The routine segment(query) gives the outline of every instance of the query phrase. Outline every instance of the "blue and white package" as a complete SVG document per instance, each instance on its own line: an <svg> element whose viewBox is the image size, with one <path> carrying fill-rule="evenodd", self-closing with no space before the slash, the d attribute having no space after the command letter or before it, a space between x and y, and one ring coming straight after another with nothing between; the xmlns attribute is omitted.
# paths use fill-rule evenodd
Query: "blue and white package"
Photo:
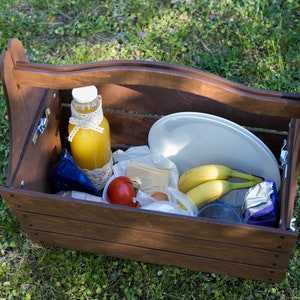
<svg viewBox="0 0 300 300"><path fill-rule="evenodd" d="M245 196L245 199L243 209L243 222L249 224L260 225L264 226L275 227L277 223L278 217L278 196L275 183L272 181L266 180L249 189Z"/></svg>
<svg viewBox="0 0 300 300"><path fill-rule="evenodd" d="M83 192L97 196L100 196L100 194L88 178L80 169L76 164L72 157L67 150L63 150L60 154L60 160L57 165L52 168L49 175L54 193L57 193L63 191L71 191L73 190Z"/></svg>

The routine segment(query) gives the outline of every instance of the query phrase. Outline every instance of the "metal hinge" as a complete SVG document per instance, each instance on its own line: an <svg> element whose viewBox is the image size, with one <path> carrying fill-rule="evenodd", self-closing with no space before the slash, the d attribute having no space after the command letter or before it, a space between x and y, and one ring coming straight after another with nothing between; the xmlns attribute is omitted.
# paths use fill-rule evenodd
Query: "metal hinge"
<svg viewBox="0 0 300 300"><path fill-rule="evenodd" d="M51 113L50 108L46 108L45 113L45 117L41 118L36 130L32 139L32 143L35 144L39 135L44 134L42 133L46 130L48 123L48 118Z"/></svg>

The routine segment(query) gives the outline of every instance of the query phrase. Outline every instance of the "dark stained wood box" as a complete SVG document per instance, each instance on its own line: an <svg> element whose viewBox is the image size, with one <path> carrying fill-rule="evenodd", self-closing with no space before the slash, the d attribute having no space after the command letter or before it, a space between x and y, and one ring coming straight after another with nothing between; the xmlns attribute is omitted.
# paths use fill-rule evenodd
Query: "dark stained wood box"
<svg viewBox="0 0 300 300"><path fill-rule="evenodd" d="M0 193L13 211L23 228L34 242L59 247L67 248L153 263L170 265L202 271L272 282L281 282L298 234L289 228L296 194L300 155L300 95L296 95L253 89L198 70L169 64L140 61L111 61L69 66L59 66L29 63L19 39L9 40L8 50L3 53L1 65L1 76L7 99L10 131L10 155L6 186L0 187ZM283 142L287 139L287 175L283 176L280 192L280 225L276 228L221 222L205 219L173 215L126 207L81 201L52 194L48 180L48 172L62 148L67 147L66 138L72 87L95 84L103 97L104 112L110 123L113 149L123 149L135 145L146 145L149 129L158 118L171 113L184 111L205 112L226 118L250 129L271 149L278 161ZM35 144L31 140L47 107L51 109L47 128L43 134L39 135Z"/></svg>

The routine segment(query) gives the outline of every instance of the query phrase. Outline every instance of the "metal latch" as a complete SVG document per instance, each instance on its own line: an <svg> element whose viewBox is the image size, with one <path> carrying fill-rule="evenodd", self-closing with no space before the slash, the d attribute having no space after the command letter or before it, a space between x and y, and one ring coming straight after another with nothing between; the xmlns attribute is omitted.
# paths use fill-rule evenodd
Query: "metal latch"
<svg viewBox="0 0 300 300"><path fill-rule="evenodd" d="M283 145L281 149L280 157L281 167L283 170L284 178L288 177L287 176L287 170L288 166L287 162L288 152L289 151L285 150L284 149L287 144L287 140L286 139L283 141Z"/></svg>
<svg viewBox="0 0 300 300"><path fill-rule="evenodd" d="M32 139L32 143L35 144L39 135L44 134L42 133L46 130L48 123L48 118L51 113L50 108L46 108L45 113L45 117L41 118L36 130Z"/></svg>
<svg viewBox="0 0 300 300"><path fill-rule="evenodd" d="M295 232L296 230L295 226L296 222L296 218L292 218L290 222L290 229Z"/></svg>

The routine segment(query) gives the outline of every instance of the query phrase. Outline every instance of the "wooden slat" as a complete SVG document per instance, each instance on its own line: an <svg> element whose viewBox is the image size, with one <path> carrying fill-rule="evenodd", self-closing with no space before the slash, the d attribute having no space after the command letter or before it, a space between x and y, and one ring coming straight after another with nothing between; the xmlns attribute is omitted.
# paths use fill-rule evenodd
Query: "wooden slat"
<svg viewBox="0 0 300 300"><path fill-rule="evenodd" d="M233 121L243 126L262 128L267 128L282 131L288 131L289 118L264 116L264 118L256 114L236 109L226 104L216 101L212 98L209 98L182 91L156 87L131 85L102 84L97 87L99 92L102 96L104 109L109 110L114 110L128 112L135 112L148 115L154 115L161 116L176 112L189 111L206 113L216 115ZM71 90L60 90L60 94L63 102L70 103L71 99Z"/></svg>
<svg viewBox="0 0 300 300"><path fill-rule="evenodd" d="M137 113L118 111L113 111L105 109L104 114L109 121L111 132L111 140L113 144L133 146L144 145L148 145L148 135L152 125L161 117L157 115L148 115ZM283 140L287 138L287 132L261 132L254 129L253 133L265 143L273 153L279 164L280 153L283 142ZM64 141L67 136L67 123L60 128L60 131ZM63 119L68 119L69 115L63 114ZM69 112L69 108L64 108L64 111ZM138 130L133 130L133 128L138 128ZM251 131L251 127L247 129Z"/></svg>
<svg viewBox="0 0 300 300"><path fill-rule="evenodd" d="M11 189L0 187L1 194L13 210L43 214L65 218L73 218L82 221L100 223L109 225L126 227L144 231L178 235L219 242L230 243L243 246L250 246L255 245L256 248L267 249L277 251L289 252L294 245L297 237L296 233L285 230L260 226L254 226L243 224L235 224L218 222L207 219L194 218L164 213L154 212L108 204L99 204L62 198L56 195L46 194L23 190Z"/></svg>
<svg viewBox="0 0 300 300"><path fill-rule="evenodd" d="M106 85L100 85L98 89L103 98L103 107L110 109L117 109L125 111L129 111L155 115L165 115L177 112L189 111L206 113L211 114L225 118L235 122L243 126L262 128L271 128L277 130L288 130L288 119L281 116L275 117L266 116L263 118L259 115L232 107L226 103L222 103L213 99L213 91L208 98L204 96L178 90L158 87L130 85L124 85L108 84Z"/></svg>
<svg viewBox="0 0 300 300"><path fill-rule="evenodd" d="M218 259L226 261L235 262L274 268L285 268L290 257L290 252L272 251L261 249L257 249L256 245L242 246L232 244L230 240L221 243L195 238L173 234L150 232L145 233L145 231L120 226L103 224L98 222L96 223L82 221L45 215L15 211L15 214L22 226L26 230L33 230L50 232L104 241L108 242L142 247L196 256Z"/></svg>
<svg viewBox="0 0 300 300"><path fill-rule="evenodd" d="M113 143L129 145L129 146L146 145L148 144L148 135L152 125L160 118L158 116L140 115L142 114L111 111L103 111L108 120L111 128L111 139ZM266 132L262 133L258 131L252 131L250 127L247 129L256 136L261 139L272 152L277 160L279 165L280 154L284 139L288 138L286 132ZM132 130L132 128L137 128L140 130Z"/></svg>
<svg viewBox="0 0 300 300"><path fill-rule="evenodd" d="M115 85L104 85L97 88L103 99L104 114L108 119L111 126L112 139L114 143L133 145L137 145L146 144L149 130L152 124L163 115L183 111L189 111L206 113L210 113L228 119L248 128L254 127L254 134L261 138L279 159L281 145L283 141L286 137L289 124L289 120L277 117L263 117L235 110L227 105L223 105L217 102L212 105L213 100L206 99L195 95L187 94L177 91L159 88L140 87L139 92L135 91L135 86L131 89ZM60 97L65 104L69 105L71 100L71 91L60 91ZM67 120L70 116L70 107L63 107L62 116L62 120ZM61 126L62 136L67 136L67 122ZM119 138L114 141L114 134ZM139 128L138 132L132 128ZM132 136L138 137L131 140Z"/></svg>
<svg viewBox="0 0 300 300"><path fill-rule="evenodd" d="M149 248L113 243L97 240L50 233L48 232L28 230L29 235L34 242L59 247L94 253L101 253L105 255L113 256L145 262L157 264L170 265L205 272L223 274L244 278L248 278L256 280L267 281L273 283L278 283L282 281L284 274L284 270L243 264L188 255L176 253L171 253L167 251L156 250Z"/></svg>

